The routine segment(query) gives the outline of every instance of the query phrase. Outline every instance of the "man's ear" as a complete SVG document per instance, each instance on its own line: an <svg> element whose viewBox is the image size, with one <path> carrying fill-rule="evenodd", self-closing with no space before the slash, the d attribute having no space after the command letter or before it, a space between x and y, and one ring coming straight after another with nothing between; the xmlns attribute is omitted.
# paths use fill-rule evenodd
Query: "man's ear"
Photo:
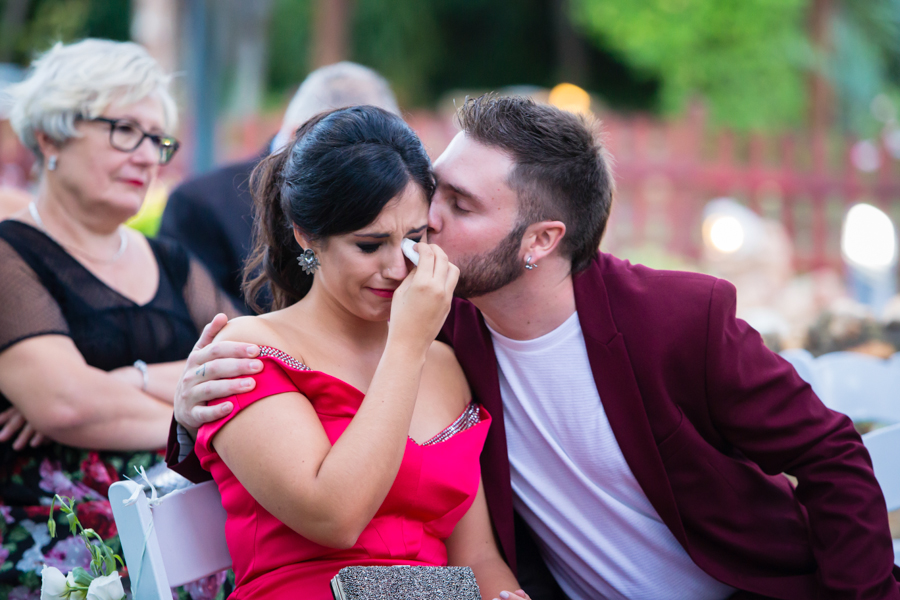
<svg viewBox="0 0 900 600"><path fill-rule="evenodd" d="M549 255L558 247L566 232L566 225L560 221L541 221L528 226L523 236L523 250L526 256L532 257L531 263L536 263Z"/></svg>

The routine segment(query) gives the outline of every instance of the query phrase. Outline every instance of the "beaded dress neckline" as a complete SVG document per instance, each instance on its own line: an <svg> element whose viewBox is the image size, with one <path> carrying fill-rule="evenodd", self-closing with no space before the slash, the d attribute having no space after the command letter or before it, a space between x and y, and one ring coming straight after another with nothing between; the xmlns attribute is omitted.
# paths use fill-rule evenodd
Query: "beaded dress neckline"
<svg viewBox="0 0 900 600"><path fill-rule="evenodd" d="M421 444L408 436L409 440L419 446L429 446L441 443L449 439L454 435L474 426L483 421L480 404L470 401L462 412L453 422L431 438ZM260 345L260 357L270 357L296 370L313 372L314 370L282 350L270 346ZM315 371L340 383L357 393L364 396L359 389L343 380L327 373L320 371Z"/></svg>

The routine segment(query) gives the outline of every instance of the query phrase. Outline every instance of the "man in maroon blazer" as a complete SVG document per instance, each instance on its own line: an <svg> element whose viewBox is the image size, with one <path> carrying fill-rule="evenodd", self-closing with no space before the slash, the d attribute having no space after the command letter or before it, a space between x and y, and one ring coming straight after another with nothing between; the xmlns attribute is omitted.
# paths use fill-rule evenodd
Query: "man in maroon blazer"
<svg viewBox="0 0 900 600"><path fill-rule="evenodd" d="M866 451L847 417L826 409L790 365L765 348L758 334L735 316L735 290L728 282L697 274L656 271L596 252L611 206L613 184L604 150L587 125L576 116L522 99L486 97L468 101L459 112L463 130L434 165L438 186L429 215L429 241L439 244L462 272L456 300L440 337L453 346L474 393L494 418L482 458L486 496L501 547L513 570L529 531L559 588L529 588L526 583L536 567L519 565L519 576L532 596L584 598L900 598L885 505ZM190 360L176 404L176 418L190 428L228 413L230 406L204 407L203 401L236 393L238 381L213 380L200 365L224 356L244 358L245 346L207 345L222 319L207 330ZM210 369L217 377L249 374L245 360L230 360ZM184 473L198 477L190 457L178 465ZM170 464L182 460L177 443L171 443ZM783 474L797 478L796 489Z"/></svg>

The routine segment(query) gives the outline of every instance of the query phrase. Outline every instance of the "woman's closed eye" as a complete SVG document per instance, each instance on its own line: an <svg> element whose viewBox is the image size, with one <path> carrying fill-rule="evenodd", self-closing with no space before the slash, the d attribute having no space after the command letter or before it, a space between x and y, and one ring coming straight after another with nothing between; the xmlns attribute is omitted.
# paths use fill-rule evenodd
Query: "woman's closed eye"
<svg viewBox="0 0 900 600"><path fill-rule="evenodd" d="M373 242L369 243L357 243L358 248L364 253L369 254L376 252L383 244L382 242ZM421 236L416 237L410 237L411 240L417 243L421 240Z"/></svg>

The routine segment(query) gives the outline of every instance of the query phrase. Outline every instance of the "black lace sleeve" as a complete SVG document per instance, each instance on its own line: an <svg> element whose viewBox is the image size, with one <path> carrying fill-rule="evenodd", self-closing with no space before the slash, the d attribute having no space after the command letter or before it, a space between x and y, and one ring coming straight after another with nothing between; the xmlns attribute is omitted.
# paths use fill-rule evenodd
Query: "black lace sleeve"
<svg viewBox="0 0 900 600"><path fill-rule="evenodd" d="M5 240L0 239L0 352L20 341L36 336L56 334L70 336L70 330L59 305L48 289L43 284L35 272Z"/></svg>
<svg viewBox="0 0 900 600"><path fill-rule="evenodd" d="M243 315L242 311L236 307L226 292L219 288L206 268L195 258L191 256L190 260L188 274L184 289L184 296L191 318L199 332L209 323L217 313L225 313L229 319Z"/></svg>

